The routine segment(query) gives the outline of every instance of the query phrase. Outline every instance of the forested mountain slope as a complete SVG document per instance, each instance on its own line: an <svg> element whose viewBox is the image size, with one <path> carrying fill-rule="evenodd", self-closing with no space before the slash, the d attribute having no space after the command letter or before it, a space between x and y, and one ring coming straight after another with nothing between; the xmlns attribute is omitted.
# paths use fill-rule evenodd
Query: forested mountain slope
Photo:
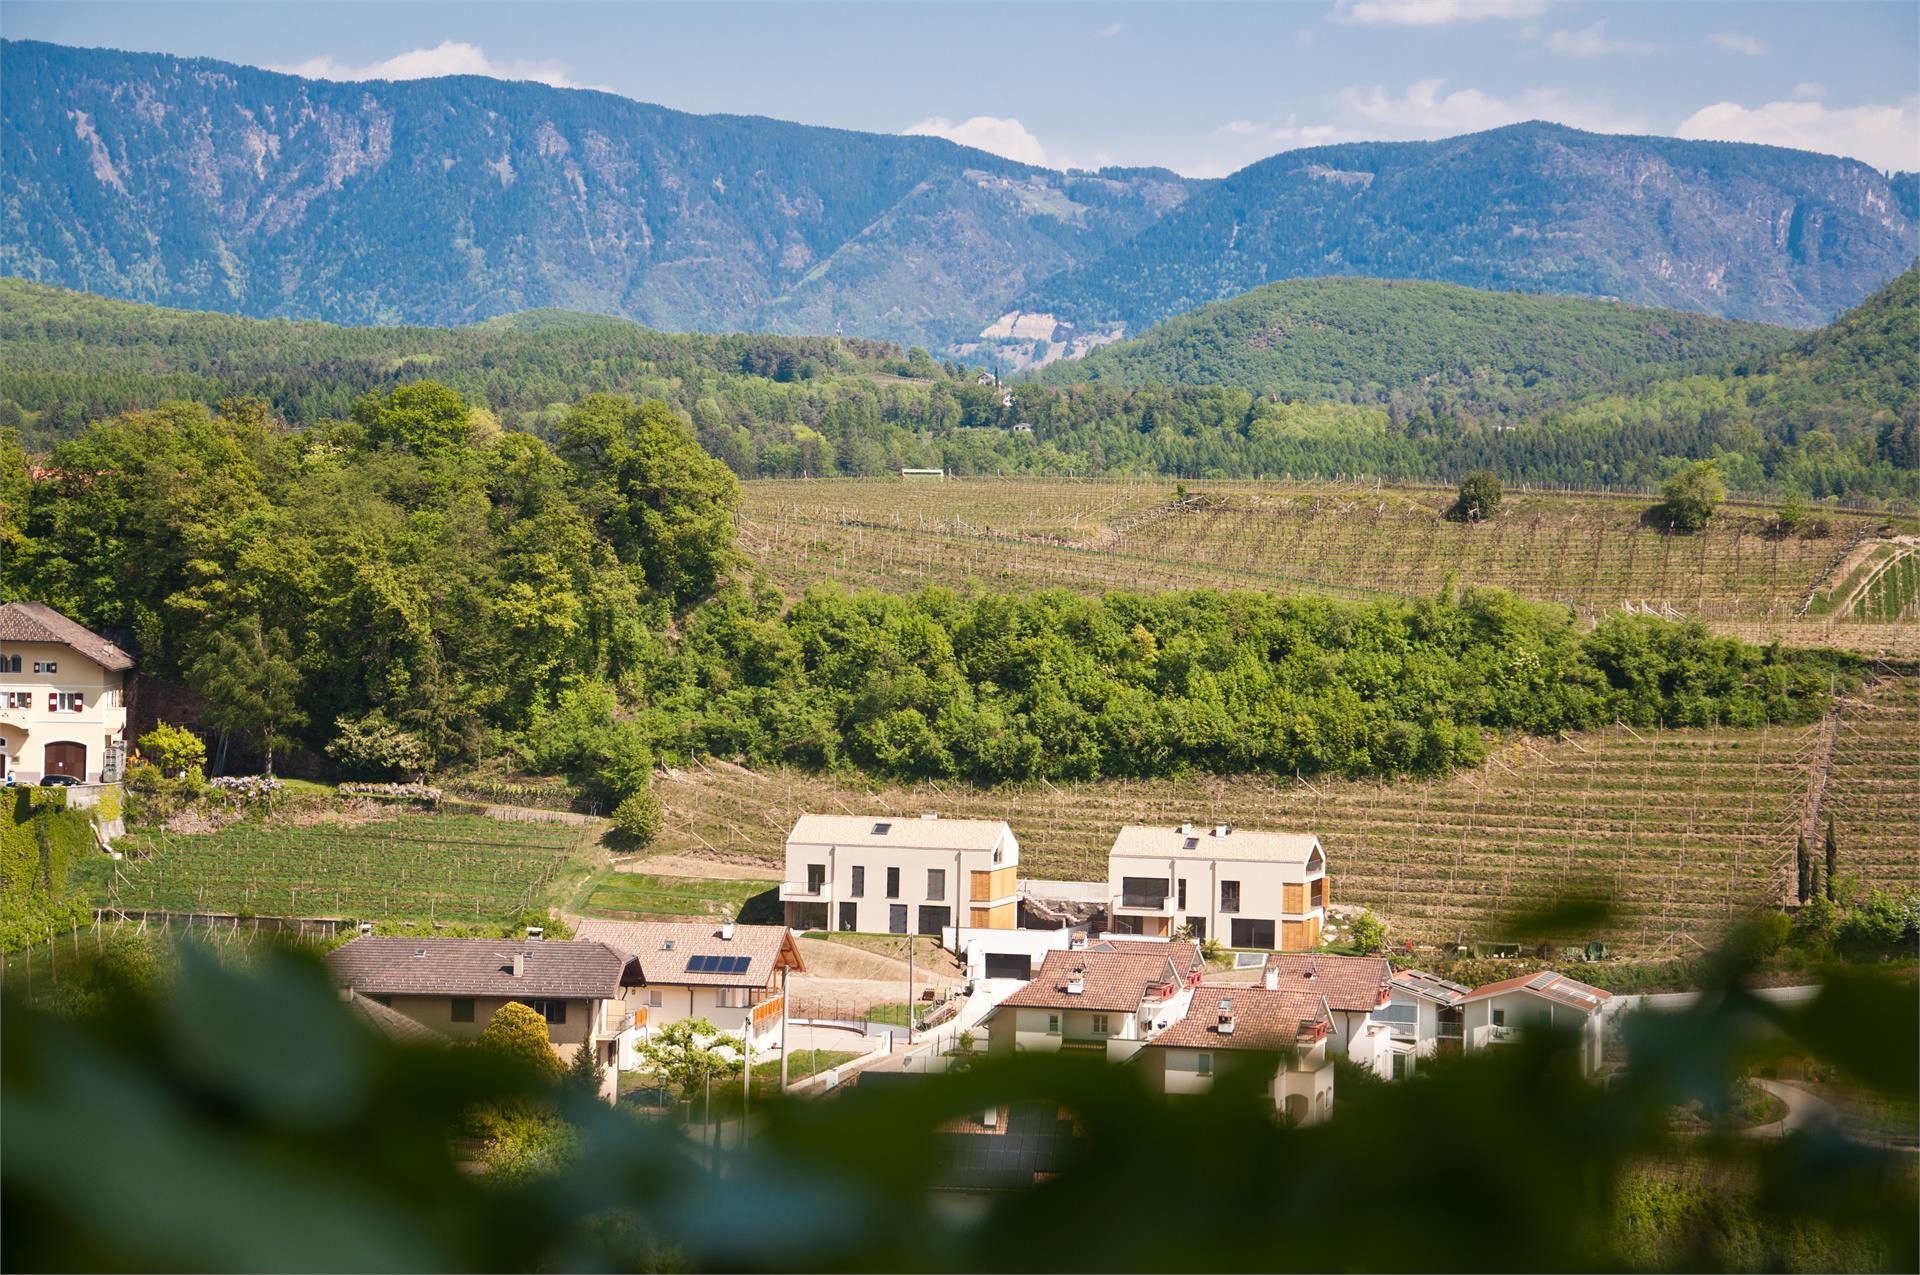
<svg viewBox="0 0 1920 1275"><path fill-rule="evenodd" d="M1251 165L1202 192L1100 260L1051 277L1022 303L1073 321L1123 321L1134 331L1200 305L1284 278L1333 274L1429 279L1478 287L1598 296L1803 327L1823 323L1909 265L1920 248L1920 213L1912 180L1892 179L1855 160L1755 145L1597 134L1536 122L1433 142L1348 144L1288 152Z"/></svg>
<svg viewBox="0 0 1920 1275"><path fill-rule="evenodd" d="M1100 349L1082 360L1048 366L1039 379L1048 384L1097 383L1127 388L1148 384L1226 385L1287 398L1390 405L1403 415L1419 409L1479 416L1520 416L1606 388L1639 384L1697 365L1774 350L1794 336L1782 328L1588 299L1482 291L1448 284L1324 277L1271 284L1168 320L1136 339Z"/></svg>
<svg viewBox="0 0 1920 1275"><path fill-rule="evenodd" d="M9 41L0 52L0 165L9 191L0 223L0 272L132 299L251 315L317 318L350 323L462 323L528 307L555 306L625 315L664 329L832 331L936 343L968 333L1046 274L1091 258L1186 196L1191 182L1157 170L1063 175L930 138L864 134L758 118L690 115L604 93L472 77L354 84L312 80L209 60Z"/></svg>

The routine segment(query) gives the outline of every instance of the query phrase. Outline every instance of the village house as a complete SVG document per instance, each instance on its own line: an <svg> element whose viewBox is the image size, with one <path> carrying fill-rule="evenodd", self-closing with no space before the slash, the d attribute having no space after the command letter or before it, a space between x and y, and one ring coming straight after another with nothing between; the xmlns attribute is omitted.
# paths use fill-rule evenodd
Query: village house
<svg viewBox="0 0 1920 1275"><path fill-rule="evenodd" d="M361 936L327 954L327 967L345 994L369 999L447 1037L477 1038L500 1009L511 1001L528 1005L544 1018L554 1052L567 1061L582 1047L600 1051L607 1069L602 1096L613 1097L619 1037L632 1026L620 989L628 958L599 942Z"/></svg>
<svg viewBox="0 0 1920 1275"><path fill-rule="evenodd" d="M638 1043L655 1030L682 1019L705 1019L723 1032L747 1041L755 1051L777 1040L786 1015L785 982L789 972L804 972L804 965L791 931L783 925L739 925L731 922L640 922L582 919L576 927L576 941L597 942L620 954L624 961L619 996L630 1023L615 1065L625 1071L638 1065Z"/></svg>
<svg viewBox="0 0 1920 1275"><path fill-rule="evenodd" d="M1197 939L1211 937L1231 947L1300 951L1318 946L1325 921L1328 887L1324 852L1316 836L1237 829L1225 824L1202 830L1187 822L1176 826L1124 826L1118 833L1109 854L1109 931L1169 938L1184 931Z"/></svg>
<svg viewBox="0 0 1920 1275"><path fill-rule="evenodd" d="M1169 1095L1199 1094L1211 1088L1215 1077L1238 1067L1256 1064L1274 1067L1269 1089L1275 1112L1294 1125L1316 1124L1330 1116L1334 1097L1334 1054L1330 1046L1334 1018L1323 995L1311 989L1276 986L1275 972L1270 970L1263 987L1205 987L1193 996L1184 1016L1146 1041L1138 1059L1154 1089Z"/></svg>
<svg viewBox="0 0 1920 1275"><path fill-rule="evenodd" d="M1267 989L1320 996L1329 1010L1329 1052L1345 1058L1385 1079L1396 1078L1394 1026L1390 995L1392 968L1386 958L1345 956L1316 953L1296 954L1276 953L1268 957L1262 978Z"/></svg>
<svg viewBox="0 0 1920 1275"><path fill-rule="evenodd" d="M1525 1030L1544 1028L1577 1034L1582 1074L1591 1075L1601 1066L1604 1040L1604 1007L1611 994L1551 970L1486 984L1460 998L1464 1046L1468 1052L1511 1042Z"/></svg>
<svg viewBox="0 0 1920 1275"><path fill-rule="evenodd" d="M1033 979L994 1008L985 1020L990 1055L1078 1048L1102 1049L1112 1062L1129 1059L1152 1034L1182 1017L1199 984L1205 966L1197 944L1135 941L1098 942L1048 953Z"/></svg>
<svg viewBox="0 0 1920 1275"><path fill-rule="evenodd" d="M1014 929L1018 902L1018 843L1005 821L839 816L807 814L798 818L786 841L786 871L778 893L790 928L939 936L948 927Z"/></svg>
<svg viewBox="0 0 1920 1275"><path fill-rule="evenodd" d="M124 680L134 661L125 651L42 603L17 601L0 606L0 777L24 784L52 783L97 784L119 781L125 768L127 717Z"/></svg>
<svg viewBox="0 0 1920 1275"><path fill-rule="evenodd" d="M1471 993L1469 988L1420 970L1396 970L1390 982L1390 1004L1385 1015L1391 1026L1393 1056L1389 1075L1395 1079L1416 1074L1420 1059L1446 1054L1457 1054L1463 1051L1463 1000Z"/></svg>

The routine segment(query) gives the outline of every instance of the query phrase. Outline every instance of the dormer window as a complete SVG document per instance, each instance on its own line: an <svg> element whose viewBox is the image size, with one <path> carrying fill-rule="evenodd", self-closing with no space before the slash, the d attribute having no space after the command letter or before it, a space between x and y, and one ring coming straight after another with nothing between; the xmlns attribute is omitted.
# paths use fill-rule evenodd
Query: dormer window
<svg viewBox="0 0 1920 1275"><path fill-rule="evenodd" d="M891 822L877 822L873 824L871 835L880 836L886 835L890 832L891 826Z"/></svg>
<svg viewBox="0 0 1920 1275"><path fill-rule="evenodd" d="M45 661L35 661L34 670L35 674L50 675L57 674L57 661L49 660Z"/></svg>
<svg viewBox="0 0 1920 1275"><path fill-rule="evenodd" d="M0 673L8 673L19 674L22 669L22 657L16 654L9 656L0 656Z"/></svg>

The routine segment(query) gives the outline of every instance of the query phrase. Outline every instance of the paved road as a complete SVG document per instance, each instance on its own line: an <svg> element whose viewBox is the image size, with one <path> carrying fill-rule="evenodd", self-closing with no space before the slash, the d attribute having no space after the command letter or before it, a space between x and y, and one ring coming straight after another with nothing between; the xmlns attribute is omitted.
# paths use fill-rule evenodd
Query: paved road
<svg viewBox="0 0 1920 1275"><path fill-rule="evenodd" d="M1637 995L1615 995L1606 1004L1604 1012L1610 1016L1631 1009L1646 1008L1663 1011L1675 1011L1691 1008L1703 994L1699 992L1680 992ZM1754 993L1758 998L1783 1006L1801 1005L1815 998L1822 989L1816 985L1756 989Z"/></svg>
<svg viewBox="0 0 1920 1275"><path fill-rule="evenodd" d="M1787 1105L1787 1113L1780 1120L1745 1130L1745 1137L1784 1137L1790 1133L1814 1127L1830 1125L1836 1120L1836 1112L1826 1100L1794 1085L1767 1079L1758 1079L1754 1082Z"/></svg>

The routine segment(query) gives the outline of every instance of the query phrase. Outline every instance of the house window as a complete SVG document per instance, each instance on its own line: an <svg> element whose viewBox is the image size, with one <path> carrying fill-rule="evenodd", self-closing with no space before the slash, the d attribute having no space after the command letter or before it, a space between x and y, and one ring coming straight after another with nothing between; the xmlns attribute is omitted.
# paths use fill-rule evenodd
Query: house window
<svg viewBox="0 0 1920 1275"><path fill-rule="evenodd" d="M519 1002L527 1005L540 1015L550 1025L557 1025L566 1023L566 1004L564 1000L539 999Z"/></svg>
<svg viewBox="0 0 1920 1275"><path fill-rule="evenodd" d="M10 656L0 656L0 673L12 673L17 674L21 672L22 666L21 658L18 654Z"/></svg>
<svg viewBox="0 0 1920 1275"><path fill-rule="evenodd" d="M945 869L928 869L927 874L927 899L944 899L945 893Z"/></svg>
<svg viewBox="0 0 1920 1275"><path fill-rule="evenodd" d="M1051 1013L1048 1017L1048 1023L1047 1030L1048 1034L1056 1035L1060 1033L1060 1015Z"/></svg>
<svg viewBox="0 0 1920 1275"><path fill-rule="evenodd" d="M652 988L647 991L646 1005L651 1008L659 1008L663 1006L663 992L657 988Z"/></svg>
<svg viewBox="0 0 1920 1275"><path fill-rule="evenodd" d="M30 709L32 705L32 699L33 693L29 691L10 691L5 693L6 707L10 709Z"/></svg>
<svg viewBox="0 0 1920 1275"><path fill-rule="evenodd" d="M852 932L858 929L857 918L858 905L854 902L844 901L839 904L839 929L844 932Z"/></svg>
<svg viewBox="0 0 1920 1275"><path fill-rule="evenodd" d="M1200 1052L1195 1055L1195 1069L1198 1075L1211 1076L1213 1069L1213 1060L1210 1052Z"/></svg>
<svg viewBox="0 0 1920 1275"><path fill-rule="evenodd" d="M1187 919L1187 926L1194 941L1202 942L1207 938L1206 918L1202 916L1194 916Z"/></svg>
<svg viewBox="0 0 1920 1275"><path fill-rule="evenodd" d="M856 865L851 868L851 878L849 890L849 896L856 897L864 897L865 867Z"/></svg>
<svg viewBox="0 0 1920 1275"><path fill-rule="evenodd" d="M1004 850L997 846L992 853L992 862L997 865L1002 864L1004 857Z"/></svg>
<svg viewBox="0 0 1920 1275"><path fill-rule="evenodd" d="M1181 878L1177 880L1176 905L1179 910L1185 910L1187 906L1187 879Z"/></svg>
<svg viewBox="0 0 1920 1275"><path fill-rule="evenodd" d="M1220 912L1239 912L1241 896L1240 891L1240 883L1236 880L1223 880L1220 884L1221 897L1220 902Z"/></svg>
<svg viewBox="0 0 1920 1275"><path fill-rule="evenodd" d="M806 892L810 894L819 893L823 885L826 871L824 864L808 864L806 872Z"/></svg>
<svg viewBox="0 0 1920 1275"><path fill-rule="evenodd" d="M1110 1035L1109 1016L1105 1014L1097 1014L1092 1016L1092 1031L1098 1035Z"/></svg>
<svg viewBox="0 0 1920 1275"><path fill-rule="evenodd" d="M38 674L57 674L57 661L35 661L34 672Z"/></svg>
<svg viewBox="0 0 1920 1275"><path fill-rule="evenodd" d="M900 898L900 869L896 867L887 867L886 872L886 898Z"/></svg>
<svg viewBox="0 0 1920 1275"><path fill-rule="evenodd" d="M1318 878L1310 883L1310 907L1317 908L1324 906L1324 878Z"/></svg>
<svg viewBox="0 0 1920 1275"><path fill-rule="evenodd" d="M470 1023L475 1021L475 999L470 997L455 997L450 999L450 1021L458 1023Z"/></svg>
<svg viewBox="0 0 1920 1275"><path fill-rule="evenodd" d="M74 692L54 692L49 694L49 710L57 712L81 712L84 707L84 697L82 693Z"/></svg>
<svg viewBox="0 0 1920 1275"><path fill-rule="evenodd" d="M1497 1027L1505 1025L1505 1010L1498 1008L1491 1009L1491 1021L1492 1025Z"/></svg>
<svg viewBox="0 0 1920 1275"><path fill-rule="evenodd" d="M1406 1073L1407 1055L1396 1052L1391 1057L1391 1078L1396 1081L1405 1079Z"/></svg>
<svg viewBox="0 0 1920 1275"><path fill-rule="evenodd" d="M889 932L895 934L906 934L908 930L908 910L905 904L891 904L889 908Z"/></svg>

